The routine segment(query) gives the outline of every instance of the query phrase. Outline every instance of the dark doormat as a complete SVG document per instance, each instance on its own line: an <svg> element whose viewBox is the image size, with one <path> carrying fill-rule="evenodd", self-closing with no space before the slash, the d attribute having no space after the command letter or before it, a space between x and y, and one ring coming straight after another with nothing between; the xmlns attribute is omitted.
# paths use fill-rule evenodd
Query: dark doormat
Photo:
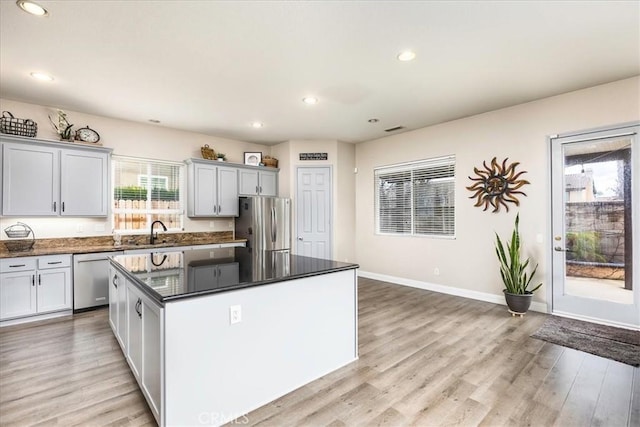
<svg viewBox="0 0 640 427"><path fill-rule="evenodd" d="M634 366L640 366L640 331L635 331L555 316L549 316L544 323L531 337L543 340L563 346L575 349Z"/></svg>

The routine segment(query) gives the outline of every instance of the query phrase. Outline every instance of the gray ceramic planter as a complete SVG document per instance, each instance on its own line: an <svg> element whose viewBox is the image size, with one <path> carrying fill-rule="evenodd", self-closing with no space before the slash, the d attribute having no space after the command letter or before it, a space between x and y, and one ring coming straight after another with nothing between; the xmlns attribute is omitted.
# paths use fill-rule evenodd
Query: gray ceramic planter
<svg viewBox="0 0 640 427"><path fill-rule="evenodd" d="M503 290L508 308L514 313L523 314L527 312L531 304L532 299L533 295L532 293L521 294L517 294L509 293L505 290Z"/></svg>

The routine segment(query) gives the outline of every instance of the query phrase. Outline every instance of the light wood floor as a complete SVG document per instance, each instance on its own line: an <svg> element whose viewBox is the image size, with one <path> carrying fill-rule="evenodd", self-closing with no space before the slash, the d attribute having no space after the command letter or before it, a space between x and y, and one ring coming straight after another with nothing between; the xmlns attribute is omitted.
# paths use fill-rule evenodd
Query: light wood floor
<svg viewBox="0 0 640 427"><path fill-rule="evenodd" d="M524 319L509 317L505 307L366 279L359 279L359 360L250 413L236 421L240 424L271 426L367 426L371 425L462 426L640 426L640 369L534 339L529 337L544 321L545 315L530 312ZM108 326L106 309L65 318L0 329L0 426L47 425L142 425L155 423Z"/></svg>

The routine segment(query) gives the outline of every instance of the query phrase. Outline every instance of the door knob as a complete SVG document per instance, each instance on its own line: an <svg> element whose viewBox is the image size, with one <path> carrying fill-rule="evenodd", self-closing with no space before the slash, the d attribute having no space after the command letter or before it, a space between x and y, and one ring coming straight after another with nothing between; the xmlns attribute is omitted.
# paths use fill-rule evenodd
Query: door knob
<svg viewBox="0 0 640 427"><path fill-rule="evenodd" d="M303 241L303 237L299 237L297 238L299 241Z"/></svg>
<svg viewBox="0 0 640 427"><path fill-rule="evenodd" d="M560 246L557 246L553 248L555 249L553 250L563 252L566 250L564 249Z"/></svg>

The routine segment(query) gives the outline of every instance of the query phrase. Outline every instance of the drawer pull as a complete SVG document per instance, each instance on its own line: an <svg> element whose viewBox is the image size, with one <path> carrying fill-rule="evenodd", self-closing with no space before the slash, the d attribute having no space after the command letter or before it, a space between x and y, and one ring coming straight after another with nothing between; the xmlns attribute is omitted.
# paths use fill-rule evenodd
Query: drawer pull
<svg viewBox="0 0 640 427"><path fill-rule="evenodd" d="M63 262L61 261L55 261L53 262L47 262L47 264L51 265L60 264Z"/></svg>
<svg viewBox="0 0 640 427"><path fill-rule="evenodd" d="M20 265L9 265L10 268L13 268L24 267L27 265L23 264L18 264Z"/></svg>

